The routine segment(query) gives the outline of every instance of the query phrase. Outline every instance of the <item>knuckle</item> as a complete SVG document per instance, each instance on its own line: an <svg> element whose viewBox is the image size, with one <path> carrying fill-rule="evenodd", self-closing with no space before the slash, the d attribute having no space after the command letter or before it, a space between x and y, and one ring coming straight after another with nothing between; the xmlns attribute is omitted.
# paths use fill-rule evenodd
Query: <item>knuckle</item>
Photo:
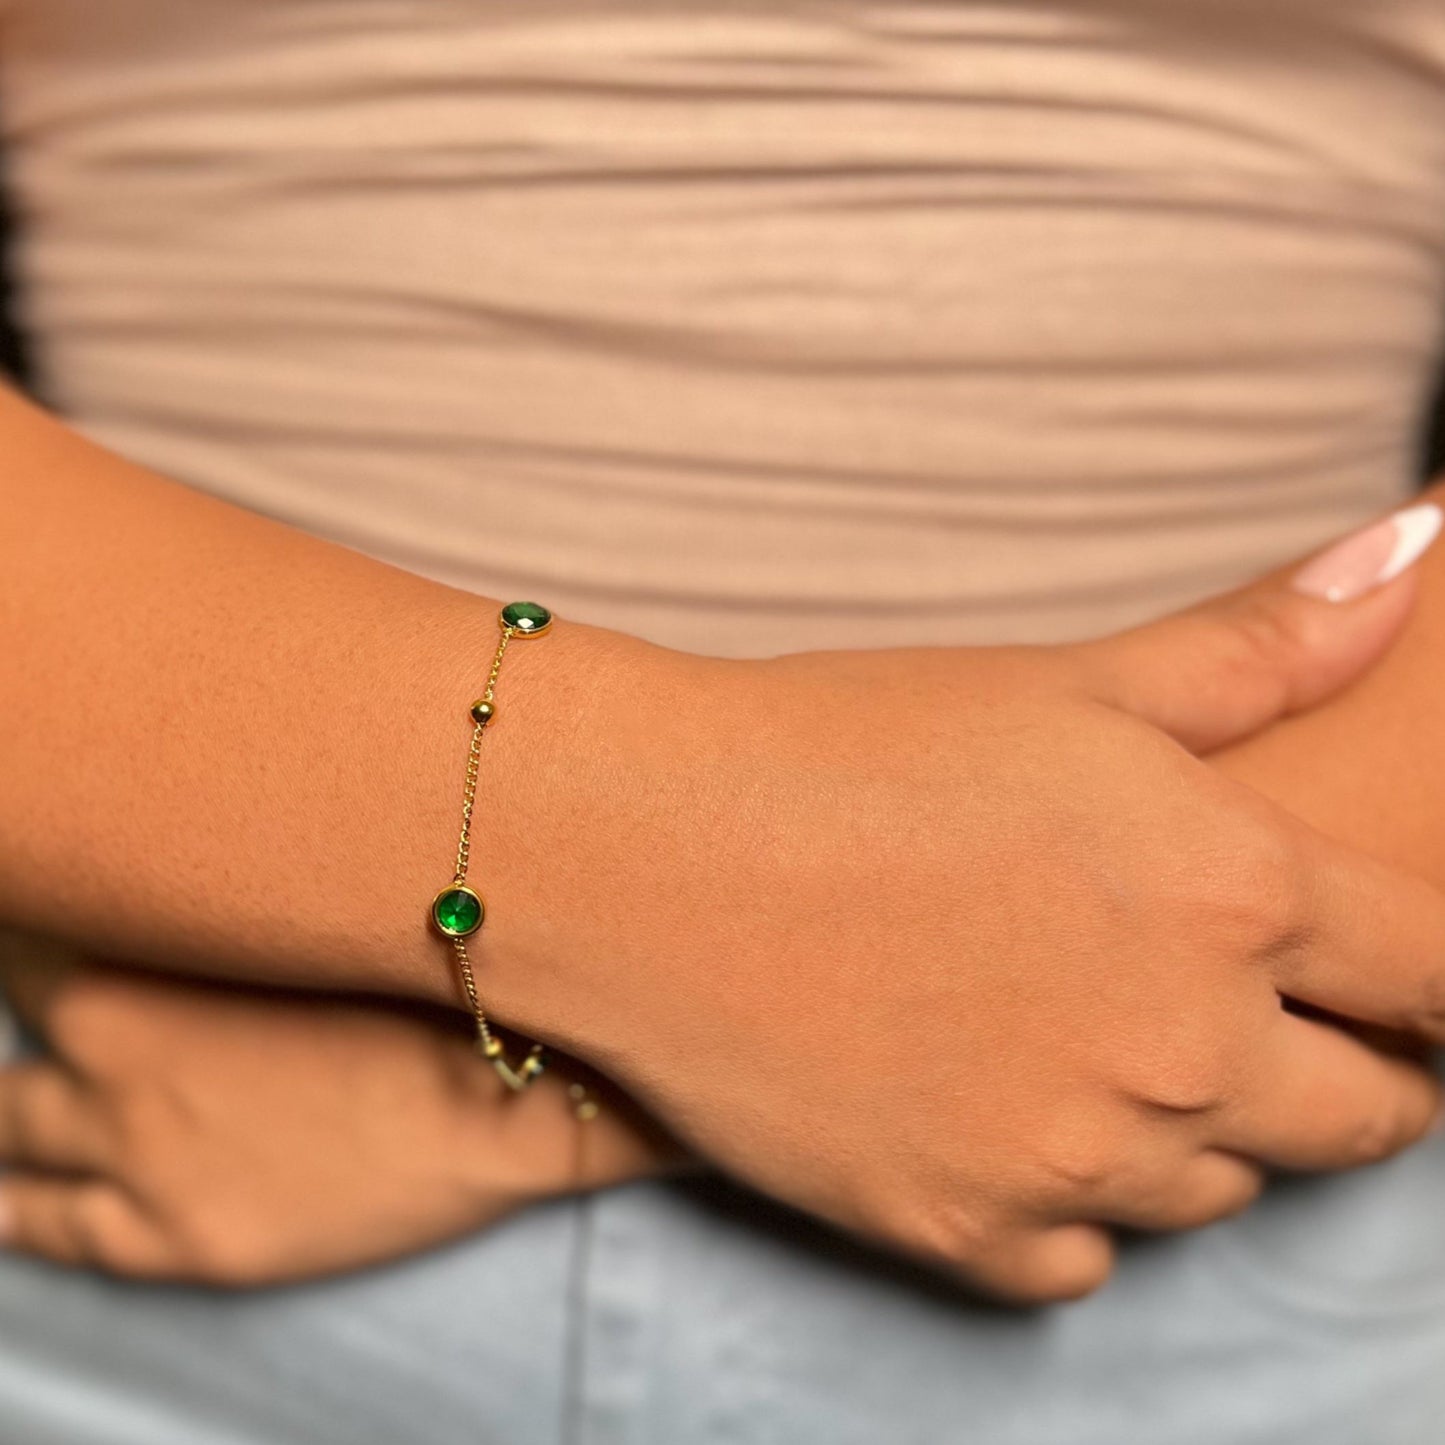
<svg viewBox="0 0 1445 1445"><path fill-rule="evenodd" d="M1313 935L1313 918L1309 903L1308 873L1299 840L1270 820L1237 819L1233 834L1210 862L1201 884L1205 894L1205 908L1235 953L1249 963L1285 964L1309 951Z"/></svg>
<svg viewBox="0 0 1445 1445"><path fill-rule="evenodd" d="M1221 1033L1211 1037L1190 1037L1169 1050L1153 1052L1127 1081L1130 1095L1150 1109L1167 1115L1205 1116L1219 1112L1236 1096L1243 1070L1236 1037Z"/></svg>
<svg viewBox="0 0 1445 1445"><path fill-rule="evenodd" d="M1023 1303L1052 1304L1079 1300L1097 1292L1112 1276L1114 1265L1114 1250L1107 1236L1101 1231L1089 1226L1077 1226L1056 1231L1054 1235L1020 1250L1017 1260L1004 1276L1002 1283L1007 1292Z"/></svg>
<svg viewBox="0 0 1445 1445"><path fill-rule="evenodd" d="M1346 1154L1351 1163L1361 1165L1381 1161L1396 1153L1408 1142L1411 1135L1399 1110L1392 1106L1378 1108L1362 1116L1353 1123L1345 1143Z"/></svg>
<svg viewBox="0 0 1445 1445"><path fill-rule="evenodd" d="M1128 1160L1121 1141L1116 1134L1097 1124L1075 1123L1054 1127L1037 1145L1033 1163L1041 1197L1048 1201L1094 1197L1105 1192L1126 1174Z"/></svg>
<svg viewBox="0 0 1445 1445"><path fill-rule="evenodd" d="M1274 687L1273 695L1264 699L1274 712L1282 712L1287 704L1291 664L1307 647L1306 639L1302 637L1291 614L1277 606L1271 596L1251 593L1238 598L1232 611L1230 633L1232 646L1223 659L1225 682L1249 683L1251 691L1258 694L1262 687Z"/></svg>
<svg viewBox="0 0 1445 1445"><path fill-rule="evenodd" d="M930 1210L914 1216L902 1234L912 1252L926 1260L954 1271L970 1272L989 1257L995 1243L995 1231L979 1213L960 1205Z"/></svg>

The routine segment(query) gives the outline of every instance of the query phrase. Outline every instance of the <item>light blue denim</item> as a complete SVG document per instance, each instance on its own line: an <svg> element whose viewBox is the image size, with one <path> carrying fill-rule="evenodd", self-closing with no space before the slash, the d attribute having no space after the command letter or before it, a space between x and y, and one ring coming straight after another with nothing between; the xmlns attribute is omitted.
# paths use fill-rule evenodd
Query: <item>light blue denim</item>
<svg viewBox="0 0 1445 1445"><path fill-rule="evenodd" d="M1126 1240L1115 1280L1087 1301L1028 1312L983 1305L944 1281L839 1240L804 1220L720 1183L635 1186L537 1208L484 1235L430 1255L343 1280L246 1296L121 1284L14 1259L0 1259L0 1441L5 1445L739 1445L1440 1445L1445 1436L1445 1137L1375 1169L1277 1182L1251 1213L1194 1234Z"/></svg>

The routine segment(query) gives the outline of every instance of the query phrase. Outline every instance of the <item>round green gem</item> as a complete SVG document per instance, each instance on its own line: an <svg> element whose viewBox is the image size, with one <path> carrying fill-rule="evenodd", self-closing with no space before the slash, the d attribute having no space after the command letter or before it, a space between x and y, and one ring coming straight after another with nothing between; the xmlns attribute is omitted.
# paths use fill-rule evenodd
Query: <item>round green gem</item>
<svg viewBox="0 0 1445 1445"><path fill-rule="evenodd" d="M452 885L442 890L433 900L431 911L434 923L441 932L450 937L463 937L476 931L482 924L485 910L480 896L470 888L460 885Z"/></svg>
<svg viewBox="0 0 1445 1445"><path fill-rule="evenodd" d="M552 622L552 615L549 610L539 604L527 601L518 601L507 604L500 612L501 625L515 629L516 633L524 635L536 635L546 630Z"/></svg>

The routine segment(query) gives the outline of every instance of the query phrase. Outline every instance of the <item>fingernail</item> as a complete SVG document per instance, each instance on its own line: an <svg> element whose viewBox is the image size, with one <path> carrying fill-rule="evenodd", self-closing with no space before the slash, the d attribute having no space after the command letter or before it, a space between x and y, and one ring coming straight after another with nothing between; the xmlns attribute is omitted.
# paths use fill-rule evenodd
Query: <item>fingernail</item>
<svg viewBox="0 0 1445 1445"><path fill-rule="evenodd" d="M1430 1125L1427 1131L1427 1135L1432 1136L1438 1135L1445 1131L1445 1103L1442 1103L1437 1109Z"/></svg>
<svg viewBox="0 0 1445 1445"><path fill-rule="evenodd" d="M12 1242L14 1217L10 1203L4 1192L0 1190L0 1249Z"/></svg>
<svg viewBox="0 0 1445 1445"><path fill-rule="evenodd" d="M1306 564L1292 579L1292 587L1299 593L1336 603L1351 601L1399 576L1423 554L1439 534L1445 515L1434 503L1422 503L1404 509L1341 540Z"/></svg>

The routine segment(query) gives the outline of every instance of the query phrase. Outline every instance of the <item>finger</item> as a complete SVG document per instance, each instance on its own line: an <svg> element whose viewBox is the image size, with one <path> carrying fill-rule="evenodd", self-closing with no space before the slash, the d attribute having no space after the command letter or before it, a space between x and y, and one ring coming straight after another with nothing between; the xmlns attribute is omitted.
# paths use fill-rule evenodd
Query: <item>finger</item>
<svg viewBox="0 0 1445 1445"><path fill-rule="evenodd" d="M155 1235L126 1196L113 1186L97 1181L71 1182L26 1175L9 1175L0 1180L0 1246L62 1264L136 1276L151 1276L164 1271L164 1261L157 1251Z"/></svg>
<svg viewBox="0 0 1445 1445"><path fill-rule="evenodd" d="M1179 1231L1199 1228L1242 1211L1257 1198L1264 1185L1264 1172L1256 1162L1221 1149L1207 1148L1148 1179L1114 1179L1095 1198L1084 1198L1076 1191L1047 1212L1052 1223L1077 1222L1082 1214L1097 1223L1154 1231Z"/></svg>
<svg viewBox="0 0 1445 1445"><path fill-rule="evenodd" d="M108 1141L92 1095L78 1079L53 1062L39 1061L0 1069L0 1164L58 1171L93 1172L106 1167L109 1157Z"/></svg>
<svg viewBox="0 0 1445 1445"><path fill-rule="evenodd" d="M1346 1169L1387 1158L1427 1135L1442 1104L1441 1085L1429 1070L1405 1059L1380 1053L1332 1025L1281 1011L1258 1072L1242 1100L1218 1114L1212 1134L1215 1144L1277 1167L1306 1170Z"/></svg>
<svg viewBox="0 0 1445 1445"><path fill-rule="evenodd" d="M1016 1234L990 1248L985 1257L967 1266L968 1279L989 1293L1013 1304L1046 1304L1081 1298L1102 1286L1112 1273L1115 1257L1114 1241L1107 1230L1093 1223L1068 1222Z"/></svg>
<svg viewBox="0 0 1445 1445"><path fill-rule="evenodd" d="M1424 880L1384 864L1364 852L1324 836L1278 808L1273 815L1292 852L1293 880L1282 880L1291 918L1266 956L1278 992L1334 1014L1411 1033L1439 1042L1445 1041L1445 894Z"/></svg>
<svg viewBox="0 0 1445 1445"><path fill-rule="evenodd" d="M45 1033L45 1023L54 1001L79 966L77 956L65 946L27 937L23 940L11 939L0 952L0 989L14 1014L32 1033Z"/></svg>
<svg viewBox="0 0 1445 1445"><path fill-rule="evenodd" d="M1177 1178L1170 1180L1153 1198L1146 1195L1114 1202L1105 1217L1108 1223L1149 1231L1182 1231L1200 1228L1238 1214L1250 1206L1262 1192L1265 1181L1264 1169L1251 1160L1212 1147L1188 1162Z"/></svg>
<svg viewBox="0 0 1445 1445"><path fill-rule="evenodd" d="M1245 738L1279 718L1315 706L1363 673L1394 642L1411 610L1415 587L1407 570L1434 541L1440 529L1442 511L1432 503L1421 503L1361 529L1300 568L1280 573L1157 622L1068 650L1084 665L1089 688L1099 698L1156 725L1194 751L1207 752Z"/></svg>

